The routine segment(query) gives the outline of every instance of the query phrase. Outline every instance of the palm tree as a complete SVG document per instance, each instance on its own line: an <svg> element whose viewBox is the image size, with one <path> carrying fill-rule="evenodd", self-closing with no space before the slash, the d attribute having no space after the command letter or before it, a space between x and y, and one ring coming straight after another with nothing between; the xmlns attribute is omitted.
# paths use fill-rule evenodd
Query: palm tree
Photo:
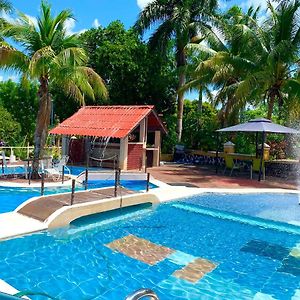
<svg viewBox="0 0 300 300"><path fill-rule="evenodd" d="M276 8L268 1L268 7L270 16L257 33L262 45L261 49L260 58L257 62L255 71L250 73L239 86L236 93L239 97L243 96L246 97L251 91L255 91L259 97L264 97L268 104L268 112L267 117L271 119L276 101L281 108L285 99L291 99L287 95L300 94L299 68L300 36L300 24L299 20L300 0L293 1L282 1Z"/></svg>
<svg viewBox="0 0 300 300"><path fill-rule="evenodd" d="M170 41L174 39L176 56L176 65L178 72L178 86L177 99L178 109L177 107L178 122L177 127L178 141L181 141L182 131L182 124L184 101L184 93L181 88L185 83L186 79L185 72L187 61L185 50L186 45L194 39L199 34L204 30L209 30L211 25L209 23L212 19L212 14L216 11L218 0L155 0L148 4L140 14L135 26L141 34L154 25L158 24L158 26L152 35L149 40L150 47L159 49L162 53L166 53Z"/></svg>
<svg viewBox="0 0 300 300"><path fill-rule="evenodd" d="M1 0L0 3L0 11L4 11L9 12L12 10L12 7L10 2L5 0Z"/></svg>
<svg viewBox="0 0 300 300"><path fill-rule="evenodd" d="M8 13L12 12L13 8L12 9L11 3L6 0L0 0L0 12L3 12ZM0 17L0 30L4 26L6 22L4 18L2 17ZM2 40L2 38L0 35L0 40Z"/></svg>
<svg viewBox="0 0 300 300"><path fill-rule="evenodd" d="M37 20L37 26L24 14L20 13L17 21L7 23L2 31L4 36L10 38L21 46L22 51L2 41L0 48L0 67L14 70L22 75L22 80L25 81L29 79L37 81L39 84L38 96L39 100L39 106L34 141L33 176L37 176L38 172L39 164L46 142L50 120L51 108L51 97L50 90L51 86L55 86L82 103L84 102L84 95L90 98L100 97L107 98L107 91L101 77L90 68L86 66L88 58L85 52L81 47L76 35L68 35L65 28L66 22L74 17L69 10L62 10L57 16L53 16L51 12L51 6L42 1L41 6L41 14Z"/></svg>
<svg viewBox="0 0 300 300"><path fill-rule="evenodd" d="M192 68L194 69L190 74L190 79L184 87L186 89L198 88L200 84L203 86L207 86L217 91L213 104L217 106L221 105L219 117L222 125L228 125L237 121L239 111L245 104L245 99L236 97L235 91L240 81L245 78L246 74L255 68L256 50L257 46L256 35L258 9L254 10L251 6L245 15L240 8L235 6L230 9L223 16L219 16L218 30L220 34L213 32L208 32L204 42L197 44L189 44L188 47L198 59L197 64Z"/></svg>

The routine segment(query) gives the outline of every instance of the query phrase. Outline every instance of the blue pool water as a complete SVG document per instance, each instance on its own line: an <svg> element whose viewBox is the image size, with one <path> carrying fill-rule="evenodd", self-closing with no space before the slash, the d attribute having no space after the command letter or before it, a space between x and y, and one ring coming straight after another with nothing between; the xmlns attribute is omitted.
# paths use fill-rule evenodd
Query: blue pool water
<svg viewBox="0 0 300 300"><path fill-rule="evenodd" d="M197 299L256 299L300 299L300 260L299 256L300 246L296 247L300 242L300 227L284 223L269 221L263 223L261 218L220 210L199 205L203 195L188 199L167 203L154 207L130 208L86 218L74 222L70 227L6 241L0 243L0 270L1 278L22 291L26 290L38 293L45 293L57 299L123 299L131 292L142 287L152 288L163 300L184 299L188 300ZM174 250L172 254L154 265L149 265L119 252L110 250L106 244L129 235L133 235ZM205 259L214 263L216 268L194 283L177 277L173 274L197 258ZM204 195L207 202L215 202L215 194ZM286 201L296 200L296 196L288 195ZM256 198L265 201L265 195L257 194ZM46 299L41 296L29 296L33 299ZM247 195L244 199L249 200L252 195ZM279 231L271 224L280 226ZM279 197L273 193L273 198Z"/></svg>
<svg viewBox="0 0 300 300"><path fill-rule="evenodd" d="M20 204L29 199L36 196L40 196L41 192L40 188L17 188L1 187L0 185L0 213L3 213L15 210ZM127 180L122 180L121 185L129 189L137 191L141 191L146 189L146 181L140 180L142 181L137 180L133 181ZM88 188L91 189L114 186L114 180L99 180L97 181L90 181L88 184ZM61 193L70 192L72 187L49 187L45 189L45 195ZM85 187L77 183L76 190L83 190ZM150 188L155 188L156 186L150 183Z"/></svg>
<svg viewBox="0 0 300 300"><path fill-rule="evenodd" d="M25 170L24 166L18 166L14 167L6 167L2 170L0 167L0 174L10 175L11 174L25 174ZM70 169L71 174L76 176L80 174L86 170L86 167L80 166L76 166L68 165L69 171ZM103 168L91 167L90 166L89 171L103 171ZM66 173L68 173L67 171Z"/></svg>

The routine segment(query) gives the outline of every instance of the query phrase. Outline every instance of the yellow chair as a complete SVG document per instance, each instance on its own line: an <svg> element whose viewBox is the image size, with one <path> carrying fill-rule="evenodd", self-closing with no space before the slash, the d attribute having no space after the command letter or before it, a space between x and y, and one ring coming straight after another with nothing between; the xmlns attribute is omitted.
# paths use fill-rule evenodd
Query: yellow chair
<svg viewBox="0 0 300 300"><path fill-rule="evenodd" d="M227 169L231 170L230 175L231 177L233 172L235 170L240 170L240 165L236 164L235 165L234 158L232 156L225 155L224 158L225 162L225 166L223 174L225 174Z"/></svg>
<svg viewBox="0 0 300 300"><path fill-rule="evenodd" d="M253 172L260 172L260 158L254 158L251 166L250 173L250 178L253 179ZM263 180L265 180L265 161L263 160L262 170Z"/></svg>

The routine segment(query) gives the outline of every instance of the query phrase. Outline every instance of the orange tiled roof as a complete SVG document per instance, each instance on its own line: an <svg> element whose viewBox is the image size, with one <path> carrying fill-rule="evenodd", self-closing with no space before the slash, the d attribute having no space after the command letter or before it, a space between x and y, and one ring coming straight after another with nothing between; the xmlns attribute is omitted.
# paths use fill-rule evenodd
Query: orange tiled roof
<svg viewBox="0 0 300 300"><path fill-rule="evenodd" d="M83 107L75 114L50 131L50 134L66 135L89 136L106 137L123 138L127 136L143 119L149 115L152 124L161 130L165 131L165 129L154 110L154 106L145 105L143 106L87 106Z"/></svg>

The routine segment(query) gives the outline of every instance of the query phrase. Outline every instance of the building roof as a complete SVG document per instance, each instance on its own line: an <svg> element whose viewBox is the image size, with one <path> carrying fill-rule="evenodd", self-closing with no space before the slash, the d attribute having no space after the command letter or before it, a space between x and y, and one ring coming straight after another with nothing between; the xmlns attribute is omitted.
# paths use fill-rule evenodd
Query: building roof
<svg viewBox="0 0 300 300"><path fill-rule="evenodd" d="M219 132L263 132L272 133L291 134L300 134L300 132L295 129L276 124L272 122L270 121L272 120L261 118L257 118L259 119L253 119L248 122L225 128L217 130Z"/></svg>
<svg viewBox="0 0 300 300"><path fill-rule="evenodd" d="M149 130L160 130L166 132L166 130L164 126L154 110L154 106L146 105L141 106L88 106L82 107L79 111L69 118L64 121L55 128L50 131L50 134L83 136L102 137L124 138L137 127L142 120L146 117L148 117L148 127L150 126Z"/></svg>

